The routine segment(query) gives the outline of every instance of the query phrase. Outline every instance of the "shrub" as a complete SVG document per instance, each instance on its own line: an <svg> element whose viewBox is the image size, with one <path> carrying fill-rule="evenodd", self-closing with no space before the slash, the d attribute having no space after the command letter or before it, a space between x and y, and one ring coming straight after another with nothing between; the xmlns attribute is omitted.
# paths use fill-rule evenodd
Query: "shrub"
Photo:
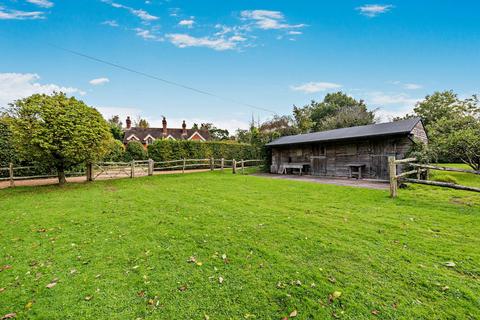
<svg viewBox="0 0 480 320"><path fill-rule="evenodd" d="M119 162L124 161L126 153L124 144L121 141L117 140L113 140L111 145L110 147L110 151L104 159L104 161Z"/></svg>
<svg viewBox="0 0 480 320"><path fill-rule="evenodd" d="M215 142L203 142L183 140L182 141L166 140L156 140L154 143L148 146L148 157L156 161L165 161L183 159L205 159L213 157L217 159L221 158L230 159L256 159L260 156L257 148L248 144L244 144L240 143L219 141Z"/></svg>
<svg viewBox="0 0 480 320"><path fill-rule="evenodd" d="M146 160L147 158L147 153L144 147L140 142L136 141L132 141L127 144L125 155L125 159L126 161L139 160Z"/></svg>

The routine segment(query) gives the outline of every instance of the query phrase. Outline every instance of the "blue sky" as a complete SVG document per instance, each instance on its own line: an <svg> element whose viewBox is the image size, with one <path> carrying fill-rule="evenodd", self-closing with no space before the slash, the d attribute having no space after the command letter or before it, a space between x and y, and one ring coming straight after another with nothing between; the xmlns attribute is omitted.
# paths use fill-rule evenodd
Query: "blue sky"
<svg viewBox="0 0 480 320"><path fill-rule="evenodd" d="M153 125L159 125L162 114L166 116L172 126L180 126L181 120L213 123L229 129L246 126L253 115L261 120L271 117L272 113L245 106L249 104L274 111L280 114L290 114L293 105L301 106L313 99L321 100L326 93L341 90L359 99L364 99L371 108L378 108L382 120L410 111L419 99L436 90L452 89L464 96L480 92L480 20L478 16L480 2L474 1L323 1L245 1L105 0L62 1L58 0L0 0L0 105L35 92L48 92L61 89L95 107L107 116L115 114L147 117ZM56 48L52 44L225 97L228 101L203 95L82 58Z"/></svg>

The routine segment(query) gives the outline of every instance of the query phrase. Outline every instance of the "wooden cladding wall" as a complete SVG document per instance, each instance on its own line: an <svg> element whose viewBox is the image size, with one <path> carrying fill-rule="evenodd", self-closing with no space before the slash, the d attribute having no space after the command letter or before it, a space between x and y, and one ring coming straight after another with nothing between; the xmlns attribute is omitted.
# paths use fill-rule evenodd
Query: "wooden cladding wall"
<svg viewBox="0 0 480 320"><path fill-rule="evenodd" d="M276 172L281 164L290 163L310 163L310 174L320 176L350 177L350 169L348 165L353 163L365 165L363 173L363 177L377 179L388 179L388 155L395 155L397 159L403 159L413 143L411 138L405 137L384 137L377 139L367 139L352 141L345 141L334 143L319 143L278 147L272 148L272 172Z"/></svg>

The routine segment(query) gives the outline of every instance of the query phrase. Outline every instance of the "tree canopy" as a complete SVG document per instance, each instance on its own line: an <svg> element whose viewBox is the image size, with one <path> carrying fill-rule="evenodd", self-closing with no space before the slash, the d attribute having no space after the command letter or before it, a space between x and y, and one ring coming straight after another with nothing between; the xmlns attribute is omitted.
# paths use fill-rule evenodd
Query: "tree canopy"
<svg viewBox="0 0 480 320"><path fill-rule="evenodd" d="M41 162L57 169L60 185L65 183L65 171L74 166L85 162L98 160L108 153L112 138L109 125L97 110L74 98L70 98L62 93L55 93L52 95L38 94L16 101L10 105L8 112L10 126L15 147L23 159Z"/></svg>
<svg viewBox="0 0 480 320"><path fill-rule="evenodd" d="M375 110L369 111L363 100L357 100L342 92L328 93L321 102L312 101L309 105L299 108L294 105L293 113L297 128L303 133L314 131L320 131L355 126L373 124L375 121Z"/></svg>

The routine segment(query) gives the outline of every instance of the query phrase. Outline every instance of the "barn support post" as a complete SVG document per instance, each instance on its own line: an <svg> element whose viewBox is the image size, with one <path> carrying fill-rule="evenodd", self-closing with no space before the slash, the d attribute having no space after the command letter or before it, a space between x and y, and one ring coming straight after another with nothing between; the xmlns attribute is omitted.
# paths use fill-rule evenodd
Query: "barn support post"
<svg viewBox="0 0 480 320"><path fill-rule="evenodd" d="M396 169L395 156L389 156L388 159L389 174L390 186L390 197L395 198L397 197L397 190L398 184L397 186Z"/></svg>
<svg viewBox="0 0 480 320"><path fill-rule="evenodd" d="M242 158L241 163L242 176L244 173L244 161Z"/></svg>
<svg viewBox="0 0 480 320"><path fill-rule="evenodd" d="M210 170L213 171L214 171L214 159L212 156L210 159Z"/></svg>
<svg viewBox="0 0 480 320"><path fill-rule="evenodd" d="M154 161L153 159L149 159L148 162L148 176L152 176L153 175L154 167Z"/></svg>
<svg viewBox="0 0 480 320"><path fill-rule="evenodd" d="M183 160L182 173L185 173L186 163L186 159L184 158Z"/></svg>
<svg viewBox="0 0 480 320"><path fill-rule="evenodd" d="M93 181L93 164L91 163L87 163L86 166L86 180L89 182Z"/></svg>
<svg viewBox="0 0 480 320"><path fill-rule="evenodd" d="M224 169L224 158L221 158L221 170L223 173Z"/></svg>
<svg viewBox="0 0 480 320"><path fill-rule="evenodd" d="M14 170L13 163L9 163L9 175L10 187L14 187Z"/></svg>
<svg viewBox="0 0 480 320"><path fill-rule="evenodd" d="M136 161L132 160L131 165L131 171L130 178L134 178L135 176L135 162Z"/></svg>
<svg viewBox="0 0 480 320"><path fill-rule="evenodd" d="M234 158L232 161L232 173L235 174L236 174L236 164L237 166L236 161Z"/></svg>

